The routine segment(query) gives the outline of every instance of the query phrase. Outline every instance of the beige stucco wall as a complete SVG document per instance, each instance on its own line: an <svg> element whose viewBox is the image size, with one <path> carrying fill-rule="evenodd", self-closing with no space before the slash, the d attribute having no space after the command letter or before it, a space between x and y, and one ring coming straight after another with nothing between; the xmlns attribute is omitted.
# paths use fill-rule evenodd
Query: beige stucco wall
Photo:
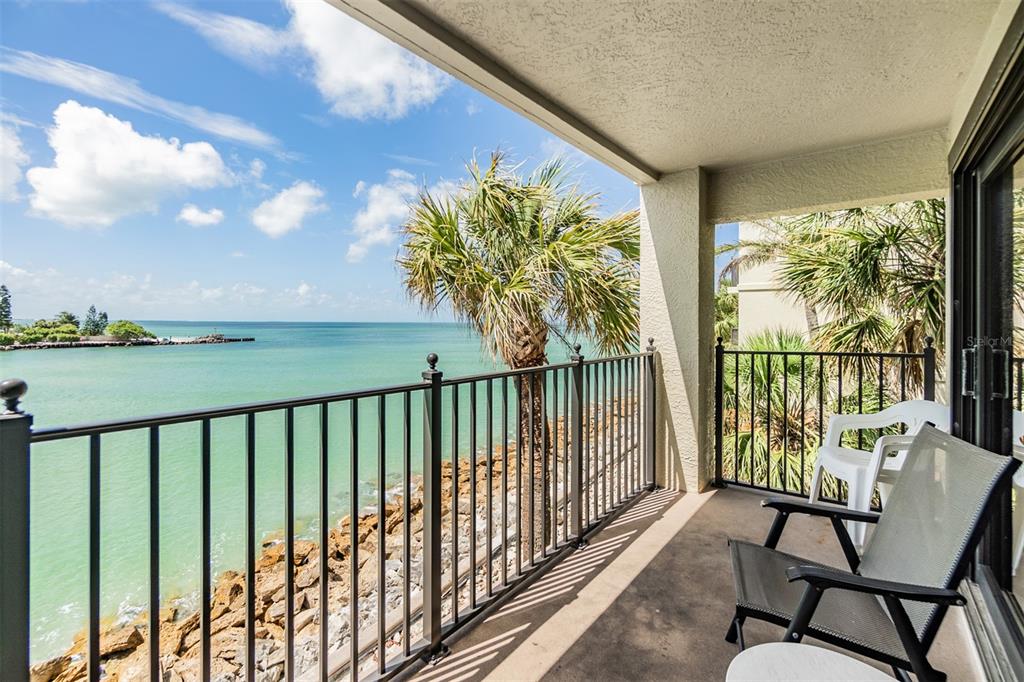
<svg viewBox="0 0 1024 682"><path fill-rule="evenodd" d="M735 290L738 295L739 326L738 331L739 340L741 344L749 337L767 329L786 329L796 331L809 337L809 331L803 306L787 293L779 284L776 278L776 264L769 262L741 270ZM760 239L762 230L756 223L741 222L739 226L739 237L741 241Z"/></svg>
<svg viewBox="0 0 1024 682"><path fill-rule="evenodd" d="M706 217L707 179L703 170L693 169L665 176L659 182L641 186L641 333L643 340L652 337L658 350L659 374L662 380L658 389L657 478L659 485L690 491L704 489L713 476L712 440L713 392L713 312L714 226Z"/></svg>

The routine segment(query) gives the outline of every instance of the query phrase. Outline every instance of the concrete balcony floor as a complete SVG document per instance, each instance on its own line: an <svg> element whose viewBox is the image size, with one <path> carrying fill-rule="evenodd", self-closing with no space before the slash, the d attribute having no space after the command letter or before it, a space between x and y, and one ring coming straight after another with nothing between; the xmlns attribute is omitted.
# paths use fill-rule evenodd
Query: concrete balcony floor
<svg viewBox="0 0 1024 682"><path fill-rule="evenodd" d="M703 494L681 494L660 489L640 499L593 538L586 549L571 554L522 593L468 628L452 645L452 653L436 665L419 670L415 679L433 682L472 680L577 680L589 682L609 680L722 680L737 648L723 641L735 605L732 572L726 541L729 536L763 542L774 514L760 508L761 493L732 488ZM953 680L983 680L979 661L969 642L966 622L960 609L951 609L931 650L930 661ZM792 517L779 548L840 567L846 564L827 520ZM784 630L766 623L748 620L744 630L748 646L781 640ZM827 647L811 638L807 642Z"/></svg>

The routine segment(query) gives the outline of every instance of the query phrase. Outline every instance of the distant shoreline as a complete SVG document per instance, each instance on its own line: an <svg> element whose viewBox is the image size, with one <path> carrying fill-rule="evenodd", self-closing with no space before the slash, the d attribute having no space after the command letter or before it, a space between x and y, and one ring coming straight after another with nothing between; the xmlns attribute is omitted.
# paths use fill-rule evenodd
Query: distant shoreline
<svg viewBox="0 0 1024 682"><path fill-rule="evenodd" d="M26 344L14 344L6 346L0 346L0 351L57 349L62 348L90 348L113 347L190 345L255 342L255 337L226 337L220 333L196 337L172 338L144 338L128 340L123 340L110 337L94 337L79 341L51 342L44 341Z"/></svg>

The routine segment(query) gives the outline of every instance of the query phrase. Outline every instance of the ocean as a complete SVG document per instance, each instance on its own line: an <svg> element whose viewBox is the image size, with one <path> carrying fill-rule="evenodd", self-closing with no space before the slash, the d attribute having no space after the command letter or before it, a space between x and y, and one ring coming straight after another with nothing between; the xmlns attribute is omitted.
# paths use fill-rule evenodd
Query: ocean
<svg viewBox="0 0 1024 682"><path fill-rule="evenodd" d="M38 428L374 387L420 382L428 352L439 354L438 368L452 378L501 368L482 348L479 339L463 325L439 323L316 323L140 321L159 337L196 336L211 333L256 338L255 342L209 345L35 350L0 353L0 377L25 379L30 387L22 403ZM63 652L86 624L88 552L88 438L35 445L31 470L31 573L32 659L41 660ZM149 556L148 513L148 435L144 430L107 435L102 438L101 485L101 615L106 619L128 619L147 607ZM200 570L200 425L184 424L161 428L160 491L160 555L161 595L164 599L187 598L198 591ZM211 426L213 572L242 568L244 560L244 416L215 420ZM284 414L280 410L257 417L256 484L258 537L278 535L284 525ZM296 531L302 537L315 535L319 469L318 407L295 410ZM348 405L332 408L329 481L332 521L349 513ZM360 505L372 504L377 484L376 399L360 401ZM398 484L402 453L401 398L388 398L385 457L388 488ZM418 462L421 442L418 397L413 400L413 463ZM570 351L552 338L548 357L552 363L564 362ZM466 452L466 418L461 420L459 451ZM446 443L450 443L449 409L445 411Z"/></svg>

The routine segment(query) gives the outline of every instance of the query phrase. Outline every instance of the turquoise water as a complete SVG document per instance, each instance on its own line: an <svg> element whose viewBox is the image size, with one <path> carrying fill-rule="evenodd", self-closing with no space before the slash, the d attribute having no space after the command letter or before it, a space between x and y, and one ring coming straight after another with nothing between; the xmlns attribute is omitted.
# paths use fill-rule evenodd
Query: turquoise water
<svg viewBox="0 0 1024 682"><path fill-rule="evenodd" d="M30 385L22 407L34 415L36 428L380 386L420 382L428 352L438 353L445 376L462 376L499 368L464 326L444 324L174 322L149 321L143 324L159 336L194 336L218 331L228 336L253 336L256 342L218 345L41 350L0 353L0 377L20 377ZM85 623L87 601L88 443L87 438L35 445L32 460L31 554L33 659L42 659L62 651ZM107 435L102 438L101 487L101 571L102 613L106 618L125 617L145 607L148 590L148 433L144 430ZM200 544L200 427L195 423L163 427L160 432L161 593L165 599L193 595L198 588ZM244 416L213 420L211 501L214 574L244 563ZM274 411L257 417L256 460L257 527L260 538L284 527L284 412ZM296 529L303 536L315 532L319 484L319 407L298 408L295 413ZM350 407L343 403L329 409L329 488L332 520L350 511ZM377 488L377 399L366 399L359 406L359 505L373 504ZM402 465L402 397L394 395L386 400L385 487L396 486ZM421 459L420 398L413 396L412 461ZM565 361L567 349L549 346L551 363ZM459 450L465 451L467 417L461 419ZM446 444L450 443L449 409L444 409ZM494 411L500 415L500 398L495 385ZM460 410L465 416L468 400L463 396Z"/></svg>

